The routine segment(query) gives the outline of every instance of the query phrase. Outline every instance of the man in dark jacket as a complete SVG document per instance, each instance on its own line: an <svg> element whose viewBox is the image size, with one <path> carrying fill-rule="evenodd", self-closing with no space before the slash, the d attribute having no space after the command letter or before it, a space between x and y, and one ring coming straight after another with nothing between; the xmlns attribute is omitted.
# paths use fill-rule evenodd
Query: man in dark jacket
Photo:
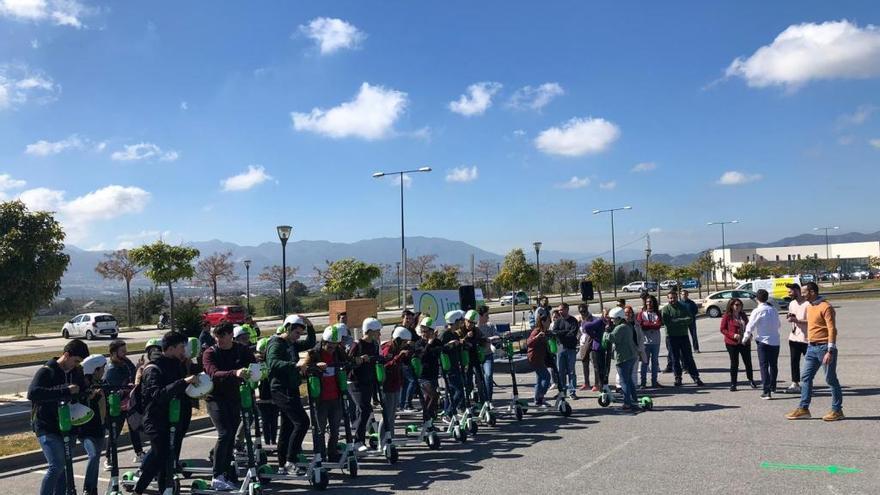
<svg viewBox="0 0 880 495"><path fill-rule="evenodd" d="M167 471L169 457L174 455L170 448L170 436L169 409L173 400L182 398L187 385L197 383L197 375L184 376L181 362L185 357L185 345L187 338L179 332L171 331L163 335L161 345L162 353L144 367L141 380L141 394L144 405L144 431L150 440L151 447L141 466L141 475L134 488L134 494L142 495L153 479L157 477L158 489L161 494L164 490L169 477ZM181 410L189 405L187 401L182 401Z"/></svg>
<svg viewBox="0 0 880 495"><path fill-rule="evenodd" d="M238 488L231 483L237 478L232 466L236 432L241 420L241 408L239 388L247 374L247 366L256 360L249 347L233 340L233 324L224 322L213 329L213 336L216 340L216 344L204 350L202 358L204 370L211 377L214 386L212 391L206 398L207 411L217 431L218 436L214 449L212 489L228 491Z"/></svg>
<svg viewBox="0 0 880 495"><path fill-rule="evenodd" d="M310 423L309 419L302 405L299 388L301 380L301 371L306 364L299 359L299 352L305 351L314 347L316 340L314 327L308 319L298 315L290 315L285 320L277 335L270 339L267 350L267 361L272 398L281 414L278 449L279 473L284 474L296 469L295 464L302 449L302 444ZM307 334L306 341L299 341L304 330Z"/></svg>
<svg viewBox="0 0 880 495"><path fill-rule="evenodd" d="M111 342L109 346L109 361L104 376L105 383L112 389L127 390L133 387L136 374L136 367L127 356L127 347L125 341L117 339ZM129 435L135 455L133 462L139 465L143 460L144 452L138 425L134 425L129 419L129 411L124 411L118 420L116 431L121 432L123 422L129 422ZM109 466L110 452L108 446L105 464ZM127 398L127 391L123 396Z"/></svg>
<svg viewBox="0 0 880 495"><path fill-rule="evenodd" d="M349 356L354 365L349 374L350 382L349 390L356 408L356 412L352 422L355 440L354 448L359 452L364 452L368 450L365 444L366 429L373 411L371 403L371 399L376 392L377 381L375 368L379 355L379 340L383 324L377 318L366 318L361 327L363 337L355 343L349 351Z"/></svg>
<svg viewBox="0 0 880 495"><path fill-rule="evenodd" d="M678 387L682 385L682 368L686 369L698 387L705 385L700 378L699 371L694 361L688 334L693 317L687 307L679 301L677 292L673 290L668 293L668 304L661 310L661 316L663 323L666 328L672 354L673 366L675 377L674 385Z"/></svg>
<svg viewBox="0 0 880 495"><path fill-rule="evenodd" d="M58 408L61 401L69 401L77 396L85 387L83 374L79 365L89 354L88 346L80 340L72 340L66 344L60 357L51 359L36 372L28 390L27 397L32 403L31 426L39 441L48 465L41 484L40 495L51 495L64 492L65 478L64 442L60 430L58 415Z"/></svg>
<svg viewBox="0 0 880 495"><path fill-rule="evenodd" d="M568 389L569 396L573 399L577 399L576 392L576 369L579 326L577 319L569 314L569 304L562 302L557 308L560 317L552 324L550 329L556 337L561 347L556 355L560 390Z"/></svg>
<svg viewBox="0 0 880 495"><path fill-rule="evenodd" d="M696 317L698 313L698 306L693 300L689 298L689 292L686 290L681 290L681 302L688 310L692 317L692 319L689 325L689 331L691 338L694 353L700 353L699 342L698 343L697 330Z"/></svg>
<svg viewBox="0 0 880 495"><path fill-rule="evenodd" d="M445 407L445 413L451 421L464 401L464 380L461 373L461 361L460 357L461 343L459 331L464 321L464 312L460 310L446 312L445 319L447 324L445 329L441 332L440 337L442 355L446 356L450 364L449 370L445 372L445 379L447 391L447 403Z"/></svg>

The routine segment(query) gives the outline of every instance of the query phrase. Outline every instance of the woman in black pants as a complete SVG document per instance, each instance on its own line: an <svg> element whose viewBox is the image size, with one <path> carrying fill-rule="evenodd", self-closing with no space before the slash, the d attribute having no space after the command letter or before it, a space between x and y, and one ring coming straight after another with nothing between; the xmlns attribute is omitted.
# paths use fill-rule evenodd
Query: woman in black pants
<svg viewBox="0 0 880 495"><path fill-rule="evenodd" d="M730 391L737 391L737 380L740 356L745 366L747 377L752 388L757 388L757 384L754 382L751 355L751 348L750 343L742 344L742 338L748 319L742 308L742 303L740 299L734 298L729 301L720 325L720 331L724 336L724 340L730 359L730 376L731 380Z"/></svg>

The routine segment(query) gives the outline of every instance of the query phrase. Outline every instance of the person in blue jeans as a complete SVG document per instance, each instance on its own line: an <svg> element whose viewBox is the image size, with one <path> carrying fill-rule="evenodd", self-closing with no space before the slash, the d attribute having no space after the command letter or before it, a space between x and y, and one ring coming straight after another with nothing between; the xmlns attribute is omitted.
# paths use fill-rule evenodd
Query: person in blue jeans
<svg viewBox="0 0 880 495"><path fill-rule="evenodd" d="M689 332L692 342L692 346L694 353L700 353L699 340L698 342L697 330L696 317L698 313L698 307L696 303L689 298L689 290L681 290L681 302L688 310L692 317L692 319L689 325Z"/></svg>
<svg viewBox="0 0 880 495"><path fill-rule="evenodd" d="M635 329L626 319L624 308L615 308L608 312L614 326L612 331L604 334L602 345L604 349L613 347L615 359L617 364L617 370L621 380L621 386L623 390L623 403L622 410L627 411L635 410L638 401L633 374L634 367L639 358L638 354L637 335Z"/></svg>
<svg viewBox="0 0 880 495"><path fill-rule="evenodd" d="M451 420L455 415L464 400L464 382L460 370L461 340L458 332L464 321L464 312L460 310L446 312L445 317L447 324L445 329L440 336L442 348L441 353L447 356L451 367L444 374L447 391L447 400L444 410L447 417Z"/></svg>
<svg viewBox="0 0 880 495"><path fill-rule="evenodd" d="M580 326L576 318L569 314L569 304L562 302L558 307L559 318L552 323L550 330L556 336L561 348L556 355L560 390L567 390L570 398L577 399L576 391L577 373L576 375L577 350Z"/></svg>
<svg viewBox="0 0 880 495"><path fill-rule="evenodd" d="M550 319L548 313L541 311L537 313L535 325L528 338L527 343L527 360L533 368L536 374L536 380L534 396L534 403L536 407L543 408L548 407L544 400L547 391L551 384L551 376L546 361L549 353L548 348L548 344L547 327ZM552 359L554 356L548 356Z"/></svg>
<svg viewBox="0 0 880 495"><path fill-rule="evenodd" d="M478 327L482 336L486 339L484 345L484 351L485 359L483 363L483 370L487 399L491 402L494 391L494 363L495 357L492 348L493 343L501 342L495 324L489 321L489 308L485 305L481 305L478 310L479 316Z"/></svg>
<svg viewBox="0 0 880 495"><path fill-rule="evenodd" d="M87 405L94 411L94 415L90 421L76 429L76 436L86 451L88 458L83 491L84 495L97 495L98 491L97 486L101 454L103 449L106 430L106 425L102 419L103 414L107 411L106 399L100 389L95 387L101 385L107 360L102 354L95 354L90 356L82 362L82 369L87 389L91 389L87 396Z"/></svg>
<svg viewBox="0 0 880 495"><path fill-rule="evenodd" d="M60 357L51 359L36 372L28 388L27 398L32 402L33 409L31 426L37 437L48 465L40 486L39 495L65 495L65 470L64 443L59 426L58 409L60 402L75 399L85 388L84 378L80 366L81 362L89 356L88 346L80 340L72 340L66 344Z"/></svg>

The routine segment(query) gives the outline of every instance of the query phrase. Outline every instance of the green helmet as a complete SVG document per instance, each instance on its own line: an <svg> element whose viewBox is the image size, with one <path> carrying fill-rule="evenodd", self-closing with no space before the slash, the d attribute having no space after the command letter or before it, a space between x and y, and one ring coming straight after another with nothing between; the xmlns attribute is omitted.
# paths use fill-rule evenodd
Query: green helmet
<svg viewBox="0 0 880 495"><path fill-rule="evenodd" d="M151 338L146 342L144 350L145 349L146 350L151 347L161 347L162 343L162 339L160 338Z"/></svg>
<svg viewBox="0 0 880 495"><path fill-rule="evenodd" d="M256 344L256 351L260 353L265 353L267 349L269 341L269 337L263 337L258 340Z"/></svg>
<svg viewBox="0 0 880 495"><path fill-rule="evenodd" d="M479 318L479 314L476 310L470 309L472 310L468 310L465 314L465 318L466 320L474 323L478 322Z"/></svg>

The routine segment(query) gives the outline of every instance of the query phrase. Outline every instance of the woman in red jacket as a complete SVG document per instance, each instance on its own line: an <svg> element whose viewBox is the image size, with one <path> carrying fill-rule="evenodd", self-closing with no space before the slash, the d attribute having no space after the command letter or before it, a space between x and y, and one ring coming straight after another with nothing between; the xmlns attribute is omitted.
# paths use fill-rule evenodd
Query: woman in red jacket
<svg viewBox="0 0 880 495"><path fill-rule="evenodd" d="M751 348L750 341L743 342L743 335L748 319L740 299L734 297L729 302L720 324L720 331L724 336L724 340L730 359L730 374L731 380L730 391L737 391L737 380L740 356L745 366L747 377L752 388L757 388L757 384L754 382L751 355Z"/></svg>
<svg viewBox="0 0 880 495"><path fill-rule="evenodd" d="M528 338L527 343L527 360L532 366L536 373L537 378L535 386L535 392L534 403L536 407L547 407L544 402L544 397L550 386L551 381L551 377L546 364L546 359L548 351L547 342L547 328L550 318L546 312L538 311L536 314L536 324Z"/></svg>

